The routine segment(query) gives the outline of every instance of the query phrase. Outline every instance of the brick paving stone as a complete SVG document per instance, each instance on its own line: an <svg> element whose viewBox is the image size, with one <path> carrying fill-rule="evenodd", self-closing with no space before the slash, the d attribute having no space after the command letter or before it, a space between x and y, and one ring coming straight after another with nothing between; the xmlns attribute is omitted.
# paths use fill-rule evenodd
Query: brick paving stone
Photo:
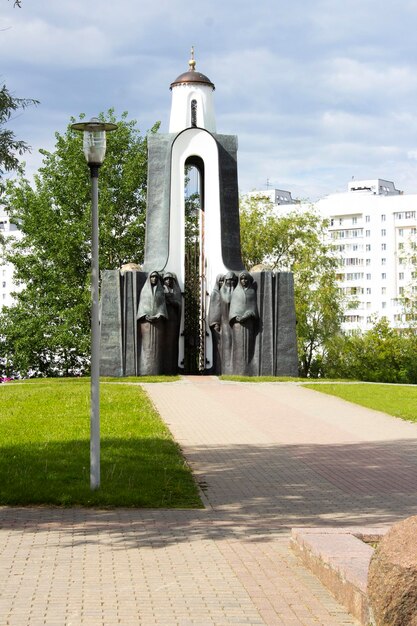
<svg viewBox="0 0 417 626"><path fill-rule="evenodd" d="M239 384L223 382L214 377L187 377L177 383L144 386L184 452L204 492L205 510L103 510L0 507L0 624L8 626L64 626L134 624L171 626L247 624L336 626L357 624L289 550L289 528L294 527L388 525L401 518L417 513L417 489L414 478L417 467L417 426L292 384Z"/></svg>

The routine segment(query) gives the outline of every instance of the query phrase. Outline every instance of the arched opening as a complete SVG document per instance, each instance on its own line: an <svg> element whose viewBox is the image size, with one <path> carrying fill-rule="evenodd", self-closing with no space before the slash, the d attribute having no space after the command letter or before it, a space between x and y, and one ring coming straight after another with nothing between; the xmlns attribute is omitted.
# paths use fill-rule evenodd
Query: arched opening
<svg viewBox="0 0 417 626"><path fill-rule="evenodd" d="M205 345L206 341L205 280L204 235L204 162L200 157L192 156L185 161L185 197L184 201L185 209L185 249L184 322L184 371L188 374L194 374L203 373L206 363Z"/></svg>

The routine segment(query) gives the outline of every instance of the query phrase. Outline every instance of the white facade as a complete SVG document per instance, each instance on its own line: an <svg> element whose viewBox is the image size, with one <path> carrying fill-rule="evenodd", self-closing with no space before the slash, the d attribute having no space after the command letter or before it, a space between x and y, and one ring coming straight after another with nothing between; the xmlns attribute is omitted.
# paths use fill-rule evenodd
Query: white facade
<svg viewBox="0 0 417 626"><path fill-rule="evenodd" d="M336 245L341 257L341 265L338 275L340 286L344 294L357 301L358 306L345 312L344 325L345 330L360 328L364 330L371 328L375 318L385 316L393 326L404 326L403 310L399 300L404 293L411 289L414 275L411 261L412 249L417 241L417 194L405 195L398 191L391 182L379 179L374 181L350 181L348 192L331 195L317 202L316 206L322 215L330 220L329 237L332 243Z"/></svg>
<svg viewBox="0 0 417 626"><path fill-rule="evenodd" d="M195 102L196 120L195 126L205 129L212 133L216 133L216 125L213 98L213 87L200 83L182 83L172 87L172 98L169 129L169 133L175 133L192 126L192 103Z"/></svg>
<svg viewBox="0 0 417 626"><path fill-rule="evenodd" d="M2 261L0 257L0 309L4 306L9 306L13 303L12 292L17 290L16 286L13 282L13 266L10 264L2 264ZM16 238L20 238L21 235L19 230L15 224L11 223L9 217L5 213L0 211L0 234L6 239L11 237Z"/></svg>
<svg viewBox="0 0 417 626"><path fill-rule="evenodd" d="M406 318L398 298L412 291L417 292L417 263L412 263L413 250L417 243L417 194L402 194L391 181L377 180L350 181L347 192L332 194L313 204L322 216L329 219L328 237L330 242L335 245L341 260L338 278L343 294L356 303L355 308L346 310L343 325L345 330L366 330L371 328L375 319L385 316L393 327L404 327ZM312 205L302 204L301 209L308 210ZM269 192L256 192L265 196ZM277 211L284 210L281 205Z"/></svg>

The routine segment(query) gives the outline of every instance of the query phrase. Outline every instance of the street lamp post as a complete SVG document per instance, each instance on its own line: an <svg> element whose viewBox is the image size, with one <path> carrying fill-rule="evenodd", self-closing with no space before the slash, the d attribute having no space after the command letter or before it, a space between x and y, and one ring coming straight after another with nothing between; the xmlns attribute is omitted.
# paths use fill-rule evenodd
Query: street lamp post
<svg viewBox="0 0 417 626"><path fill-rule="evenodd" d="M106 132L113 131L117 128L116 124L102 122L97 118L93 118L89 121L76 123L71 125L72 129L83 132L83 149L90 171L92 195L92 227L91 262L91 300L92 304L91 313L91 395L90 418L90 486L93 491L100 487L100 409L99 386L100 338L99 313L99 230L98 207L98 181L99 169L104 160L106 149Z"/></svg>

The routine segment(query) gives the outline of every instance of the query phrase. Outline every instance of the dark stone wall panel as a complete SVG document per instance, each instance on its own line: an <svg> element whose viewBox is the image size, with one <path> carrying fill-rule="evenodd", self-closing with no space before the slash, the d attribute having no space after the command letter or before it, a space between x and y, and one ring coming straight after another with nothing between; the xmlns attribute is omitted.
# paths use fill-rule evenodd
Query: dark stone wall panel
<svg viewBox="0 0 417 626"><path fill-rule="evenodd" d="M256 344L256 371L255 375L273 375L274 369L274 294L274 276L272 272L254 272L252 275L257 285L257 294L259 317L260 317Z"/></svg>
<svg viewBox="0 0 417 626"><path fill-rule="evenodd" d="M119 270L105 270L102 275L101 292L101 337L100 360L100 375L118 377L123 376L123 354L122 331L122 296L120 274Z"/></svg>
<svg viewBox="0 0 417 626"><path fill-rule="evenodd" d="M237 137L230 135L222 135L217 134L213 135L217 142L219 153L220 200L221 222L221 234L223 262L228 269L237 272L245 269L241 258L240 239L239 208L238 178L237 171Z"/></svg>
<svg viewBox="0 0 417 626"><path fill-rule="evenodd" d="M276 292L276 310L277 314L276 327L276 339L275 346L276 350L275 363L275 376L298 376L298 365L295 310L293 277L292 273L286 273L284 272L276 274L277 285Z"/></svg>
<svg viewBox="0 0 417 626"><path fill-rule="evenodd" d="M144 270L150 271L155 270L160 271L164 269L167 262L169 250L170 208L171 162L171 150L176 134L157 134L148 136L148 180L145 255Z"/></svg>

